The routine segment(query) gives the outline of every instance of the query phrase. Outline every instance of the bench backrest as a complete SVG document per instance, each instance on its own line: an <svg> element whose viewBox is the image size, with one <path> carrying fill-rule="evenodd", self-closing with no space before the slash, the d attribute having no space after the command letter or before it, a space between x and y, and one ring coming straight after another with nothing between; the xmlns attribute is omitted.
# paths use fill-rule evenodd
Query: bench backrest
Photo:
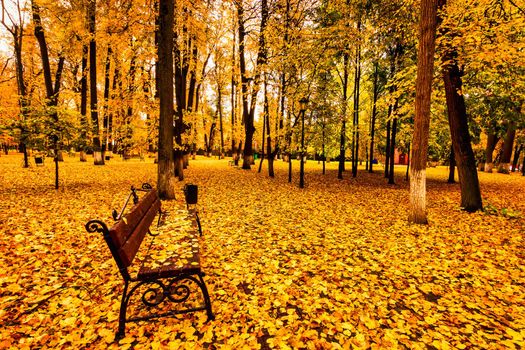
<svg viewBox="0 0 525 350"><path fill-rule="evenodd" d="M133 206L128 214L124 216L121 220L109 229L109 238L114 249L111 249L119 267L126 268L130 266L149 228L159 211L161 206L157 191L153 189L149 191L140 199L138 203Z"/></svg>

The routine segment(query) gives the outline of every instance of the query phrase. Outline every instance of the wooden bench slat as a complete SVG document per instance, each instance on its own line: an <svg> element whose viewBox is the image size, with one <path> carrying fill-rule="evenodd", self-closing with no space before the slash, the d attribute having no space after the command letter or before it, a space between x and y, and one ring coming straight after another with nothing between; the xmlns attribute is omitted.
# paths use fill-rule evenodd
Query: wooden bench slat
<svg viewBox="0 0 525 350"><path fill-rule="evenodd" d="M179 275L182 273L193 274L197 274L201 272L201 269L198 254L191 259L191 261L183 266L179 266L172 264L167 265L156 268L143 268L139 271L138 275L138 279L145 280L174 277ZM191 265L193 261L196 265ZM169 260L166 261L169 263Z"/></svg>
<svg viewBox="0 0 525 350"><path fill-rule="evenodd" d="M160 208L160 201L157 197L157 201L153 202L153 203L149 209L142 218L142 219L129 236L129 238L121 247L118 252L121 259L125 267L129 267L133 261L134 258L145 236L148 231L150 226L158 213Z"/></svg>
<svg viewBox="0 0 525 350"><path fill-rule="evenodd" d="M180 236L177 240L180 244L173 250L168 249L167 253L168 257L164 260L158 260L158 258L150 255L144 260L137 276L138 280L149 280L153 279L174 277L181 274L197 274L201 272L200 259L200 251L198 241L198 233L194 216L189 215L187 219L191 220L192 224L188 229L184 231L184 236L181 240ZM154 250L160 247L159 251L166 251L166 247L161 242L152 246L151 249ZM161 234L168 233L162 231L166 228L161 228Z"/></svg>
<svg viewBox="0 0 525 350"><path fill-rule="evenodd" d="M157 191L149 191L143 198L139 203L131 208L130 213L124 216L124 218L114 225L109 231L110 236L118 249L123 246L129 238L129 237L134 231L134 230L141 221L142 218L151 206L153 202L158 201Z"/></svg>

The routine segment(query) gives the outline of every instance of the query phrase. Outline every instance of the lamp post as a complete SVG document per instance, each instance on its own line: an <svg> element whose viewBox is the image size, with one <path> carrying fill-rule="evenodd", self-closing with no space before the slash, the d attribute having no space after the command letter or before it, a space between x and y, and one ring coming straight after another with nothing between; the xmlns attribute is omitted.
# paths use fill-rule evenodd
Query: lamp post
<svg viewBox="0 0 525 350"><path fill-rule="evenodd" d="M308 101L307 97L302 97L299 102L300 106L300 111L302 119L301 138L301 149L300 170L300 182L299 186L300 188L304 188L304 129L305 113Z"/></svg>

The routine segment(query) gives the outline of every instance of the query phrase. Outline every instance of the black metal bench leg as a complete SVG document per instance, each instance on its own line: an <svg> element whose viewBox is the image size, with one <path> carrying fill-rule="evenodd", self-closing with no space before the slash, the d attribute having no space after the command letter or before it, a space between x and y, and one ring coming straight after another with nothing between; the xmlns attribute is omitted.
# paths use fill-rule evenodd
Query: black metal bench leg
<svg viewBox="0 0 525 350"><path fill-rule="evenodd" d="M117 341L125 337L125 333L126 313L128 301L127 290L128 292L128 283L126 280L125 284L124 289L122 296L120 309L119 316L119 324L118 331L116 335L115 340Z"/></svg>
<svg viewBox="0 0 525 350"><path fill-rule="evenodd" d="M205 283L203 279L203 277L204 273L203 273L198 274L200 282L199 287L200 287L203 294L204 299L208 318L207 321L211 321L215 319L215 317L212 311L210 297Z"/></svg>

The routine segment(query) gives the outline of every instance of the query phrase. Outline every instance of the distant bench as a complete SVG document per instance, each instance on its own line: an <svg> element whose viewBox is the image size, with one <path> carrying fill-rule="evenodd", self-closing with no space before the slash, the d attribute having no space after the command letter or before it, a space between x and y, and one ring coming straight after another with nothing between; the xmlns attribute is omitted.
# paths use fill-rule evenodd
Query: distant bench
<svg viewBox="0 0 525 350"><path fill-rule="evenodd" d="M119 324L116 340L125 337L125 323L206 310L208 320L214 320L209 294L203 278L205 274L201 268L196 218L195 213L189 213L184 220L191 223L185 236L178 240L173 240L169 231L176 231L176 226L167 222L167 213L161 210L161 202L156 191L148 184L143 184L141 189L131 188L131 192L120 214L114 211L113 216L117 221L109 230L105 223L99 220L91 220L84 226L89 233L98 232L102 233L123 278L124 284L119 317ZM132 296L141 293L142 306L138 307L139 311L147 311L148 315L139 315L129 318L125 315ZM135 275L130 270L137 264L132 264L147 233L155 237L145 253L139 254L142 258L141 265ZM199 289L202 294L202 304L196 306L188 302L190 296ZM130 198L133 198L134 205L126 215L122 216ZM149 228L158 214L157 230L154 235ZM183 305L179 308L166 310L167 306L163 302ZM138 190L146 193L139 199L137 194Z"/></svg>
<svg viewBox="0 0 525 350"><path fill-rule="evenodd" d="M140 161L145 161L145 159L144 155L140 154L132 154L134 155L127 154L123 154L123 160L129 160L133 158L138 159L140 159Z"/></svg>

